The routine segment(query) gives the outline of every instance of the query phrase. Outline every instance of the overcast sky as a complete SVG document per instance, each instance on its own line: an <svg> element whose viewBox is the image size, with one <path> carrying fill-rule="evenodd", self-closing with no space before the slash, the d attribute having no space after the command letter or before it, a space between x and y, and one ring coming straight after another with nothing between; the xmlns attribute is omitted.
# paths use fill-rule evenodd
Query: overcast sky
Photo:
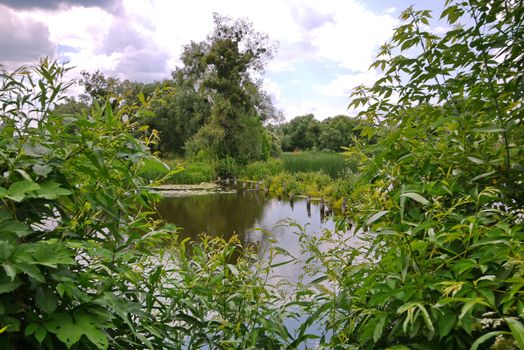
<svg viewBox="0 0 524 350"><path fill-rule="evenodd" d="M355 85L374 82L378 73L368 70L380 45L388 40L397 24L399 13L413 2L418 9L433 9L439 17L443 1L375 0L268 0L262 1L230 0L226 1L208 0L176 1L168 0L0 0L0 63L10 68L29 63L36 63L41 56L55 57L76 67L74 75L82 70L93 71L99 69L109 75L146 82L168 78L178 61L183 46L191 41L201 41L212 31L214 12L234 18L246 17L253 22L255 30L267 33L271 39L278 41L278 52L268 66L265 75L265 87L272 95L277 106L283 110L286 119L309 113L315 114L319 119L340 114L353 114L347 110L349 92Z"/></svg>

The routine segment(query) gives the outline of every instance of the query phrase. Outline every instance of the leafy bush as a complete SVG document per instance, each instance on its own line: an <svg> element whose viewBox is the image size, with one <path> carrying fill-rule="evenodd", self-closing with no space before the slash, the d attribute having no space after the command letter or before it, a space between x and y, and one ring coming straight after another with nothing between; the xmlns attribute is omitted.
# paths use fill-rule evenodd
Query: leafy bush
<svg viewBox="0 0 524 350"><path fill-rule="evenodd" d="M1 224L0 255L0 310L1 348L60 349L64 348L103 349L156 343L162 336L154 336L155 328L151 315L145 312L146 296L141 287L145 276L135 273L134 269L151 249L148 242L155 235L142 208L147 208L154 197L142 187L143 182L137 175L148 156L147 147L128 132L129 124L121 120L126 111L114 115L109 103L102 107L94 106L89 115L66 117L54 114L51 108L68 85L59 80L65 69L44 59L39 67L20 69L11 74L2 69L0 96L2 107L0 129L0 218Z"/></svg>
<svg viewBox="0 0 524 350"><path fill-rule="evenodd" d="M133 125L123 116L139 114L142 109L122 109L114 113L109 102L102 107L95 104L89 113L65 117L53 113L52 107L67 86L60 79L65 69L44 59L39 67L19 69L13 73L1 70L0 100L2 104L0 131L0 311L0 349L144 349L217 348L281 348L291 341L282 321L285 315L276 290L268 285L267 273L273 252L265 263L253 265L255 251L241 249L237 241L225 242L219 239L203 239L201 243L192 245L176 241L176 233L172 227L159 228L149 215L158 197L147 190L146 182L137 174L162 165L150 157L147 144L134 138L129 131Z"/></svg>
<svg viewBox="0 0 524 350"><path fill-rule="evenodd" d="M223 349L281 349L291 342L291 338L283 320L294 315L287 312L279 290L269 284L269 272L277 253L275 249L268 252L268 259L261 262L255 246L243 247L236 236L228 241L215 237L202 236L198 243L186 241L174 242L161 258L168 268L167 273L158 268L155 279L159 292L159 300L164 298L171 303L162 310L161 318L172 331L174 349L183 344L186 349L212 348ZM173 323L177 327L171 327L166 323Z"/></svg>
<svg viewBox="0 0 524 350"><path fill-rule="evenodd" d="M215 162L216 172L218 176L223 177L233 177L236 173L237 175L238 171L239 167L235 158L228 156L224 157L226 158L219 159Z"/></svg>
<svg viewBox="0 0 524 350"><path fill-rule="evenodd" d="M401 16L403 23L396 29L391 42L383 46L374 66L387 73L371 87L357 87L352 106L365 105L361 117L378 126L382 133L375 146L356 145L349 151L365 159L351 197L352 220L356 223L355 231L360 242L337 240L327 254L320 254L316 247L331 240L332 236L326 236L320 242L311 237L302 236L304 246L322 267L317 273L318 281L330 282L303 291L310 299L310 318L302 326L303 335L307 334L307 327L315 322L325 323L320 345L328 348L393 349L524 349L523 305L524 255L523 193L524 133L521 83L524 79L523 36L524 7L518 2L448 1L442 16L452 28L441 36L429 31L429 11L406 10Z"/></svg>
<svg viewBox="0 0 524 350"><path fill-rule="evenodd" d="M283 171L282 166L282 162L277 159L271 158L266 161L261 161L255 162L248 164L240 169L238 175L239 177L246 178L252 180L262 180L275 175Z"/></svg>

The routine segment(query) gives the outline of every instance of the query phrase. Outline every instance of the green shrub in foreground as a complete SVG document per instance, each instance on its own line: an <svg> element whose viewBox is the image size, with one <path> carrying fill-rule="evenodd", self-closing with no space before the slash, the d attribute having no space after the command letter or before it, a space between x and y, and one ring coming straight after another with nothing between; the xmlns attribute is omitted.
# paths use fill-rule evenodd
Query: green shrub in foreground
<svg viewBox="0 0 524 350"><path fill-rule="evenodd" d="M328 252L320 252L318 247L332 242L329 233L321 240L305 235L301 238L304 247L322 267L315 276L318 281L327 281L321 289L315 285L302 291L311 301L306 309L310 317L301 327L305 334L308 324L321 321L325 325L320 342L321 348L400 349L524 349L524 171L524 139L522 82L524 78L523 41L524 8L522 2L448 1L441 17L448 21L448 30L440 35L428 29L432 27L430 11L405 10L391 41L383 46L373 67L387 73L372 86L356 88L351 107L364 108L360 116L381 129L382 135L374 146L357 145L349 150L368 160L362 164L352 193L350 209L358 240L336 240Z"/></svg>
<svg viewBox="0 0 524 350"><path fill-rule="evenodd" d="M0 115L0 290L0 349L88 349L195 349L204 346L211 348L283 348L291 341L283 322L283 306L277 303L275 289L270 288L264 275L270 267L264 263L254 266L252 251L242 250L237 241L225 242L219 239L205 239L186 250L186 243L175 241L176 233L170 228L159 229L149 215L158 196L148 191L145 181L137 174L164 167L150 156L147 145L130 134L132 124L122 121L122 115L133 115L141 109L112 111L109 101L101 108L95 104L89 114L81 114L71 118L53 114L51 107L66 86L59 80L64 71L62 67L44 60L40 66L9 73L0 68L0 100L4 109ZM32 111L30 116L22 115L27 109Z"/></svg>

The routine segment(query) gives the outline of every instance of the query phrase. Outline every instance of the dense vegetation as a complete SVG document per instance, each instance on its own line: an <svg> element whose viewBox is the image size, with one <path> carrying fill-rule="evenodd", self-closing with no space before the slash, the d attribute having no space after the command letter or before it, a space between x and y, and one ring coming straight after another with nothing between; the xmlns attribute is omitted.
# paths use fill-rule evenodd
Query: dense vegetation
<svg viewBox="0 0 524 350"><path fill-rule="evenodd" d="M139 174L157 166L160 162L149 155L150 138L139 140L130 133L136 128L128 115L139 115L147 106L125 108L114 114L109 102L73 117L56 114L51 108L66 87L60 79L65 69L45 59L38 67L20 69L12 73L2 70L0 142L0 223L0 349L178 349L184 344L192 349L207 344L215 349L250 346L265 348L284 340L287 336L277 321L280 307L262 276L269 266L253 266L252 252L239 246L237 241L225 242L219 239L207 239L199 243L177 242L175 228L159 226L149 217L157 196L149 191ZM271 321L275 327L264 327L266 315L277 315ZM234 253L236 264L230 265Z"/></svg>
<svg viewBox="0 0 524 350"><path fill-rule="evenodd" d="M337 152L342 151L342 147L348 147L354 144L353 139L360 136L359 127L361 122L357 119L342 115L328 118L322 121L317 121L312 113L304 116L297 116L290 121L279 125L276 129L276 134L280 142L283 151L317 150Z"/></svg>
<svg viewBox="0 0 524 350"><path fill-rule="evenodd" d="M274 260L285 264L278 249L259 267L250 248L241 248L238 243L205 238L200 243L178 242L175 229L150 219L156 197L148 191L142 175L164 166L148 152L156 147L157 133L141 128L173 86L171 81L161 89L144 90L120 104L92 95L80 114L72 103L53 109L66 85L59 80L64 68L44 60L39 67L1 73L0 177L0 347L8 349L36 348L51 349L173 349L190 348L235 349L294 349L315 338L319 349L524 349L524 146L524 59L524 7L520 1L448 1L442 17L451 28L441 35L429 31L430 13L409 8L403 14L391 41L383 46L373 67L385 73L372 87L360 86L354 91L352 105L362 109L357 126L358 137L352 138L346 156L359 162L350 177L350 210L337 227L352 231L360 244L342 231L326 232L319 238L301 234L301 245L309 253L308 270L315 280L283 289L269 285L267 274ZM235 50L236 37L228 30L243 23L219 30L225 19L216 17L217 32L205 42L190 44L185 53L202 57L178 72L188 81L187 96L205 117L200 130L186 139L204 159L210 149L226 171L248 161L239 157L243 139L206 138L255 127L264 135L263 116L249 106L226 101L229 96L256 98L243 89L253 83L243 71L257 54ZM244 168L265 177L311 177L310 183L334 184L333 177L323 173L281 172L286 157L252 164ZM314 118L306 116L289 123L289 135L300 134L302 122L315 126ZM206 82L196 91L188 69ZM286 328L285 319L300 320L297 332ZM224 48L239 60L218 60ZM215 104L198 99L206 94L214 98ZM312 142L296 148L321 148ZM235 66L229 80L223 75Z"/></svg>

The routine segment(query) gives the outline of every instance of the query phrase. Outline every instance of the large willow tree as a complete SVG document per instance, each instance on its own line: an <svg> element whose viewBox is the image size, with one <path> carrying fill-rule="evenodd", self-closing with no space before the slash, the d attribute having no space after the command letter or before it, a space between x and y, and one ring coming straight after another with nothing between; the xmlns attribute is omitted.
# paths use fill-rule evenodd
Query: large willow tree
<svg viewBox="0 0 524 350"><path fill-rule="evenodd" d="M203 126L186 145L188 151L193 154L203 151L221 159L229 157L240 163L267 158L271 139L262 126L262 122L275 117L277 114L268 96L262 89L260 78L266 63L271 58L274 49L267 36L254 31L251 24L243 19L233 22L228 18L214 15L215 28L206 40L198 43L194 42L186 46L181 58L184 65L173 73L174 78L180 88L190 89L209 104L209 115L205 117Z"/></svg>

